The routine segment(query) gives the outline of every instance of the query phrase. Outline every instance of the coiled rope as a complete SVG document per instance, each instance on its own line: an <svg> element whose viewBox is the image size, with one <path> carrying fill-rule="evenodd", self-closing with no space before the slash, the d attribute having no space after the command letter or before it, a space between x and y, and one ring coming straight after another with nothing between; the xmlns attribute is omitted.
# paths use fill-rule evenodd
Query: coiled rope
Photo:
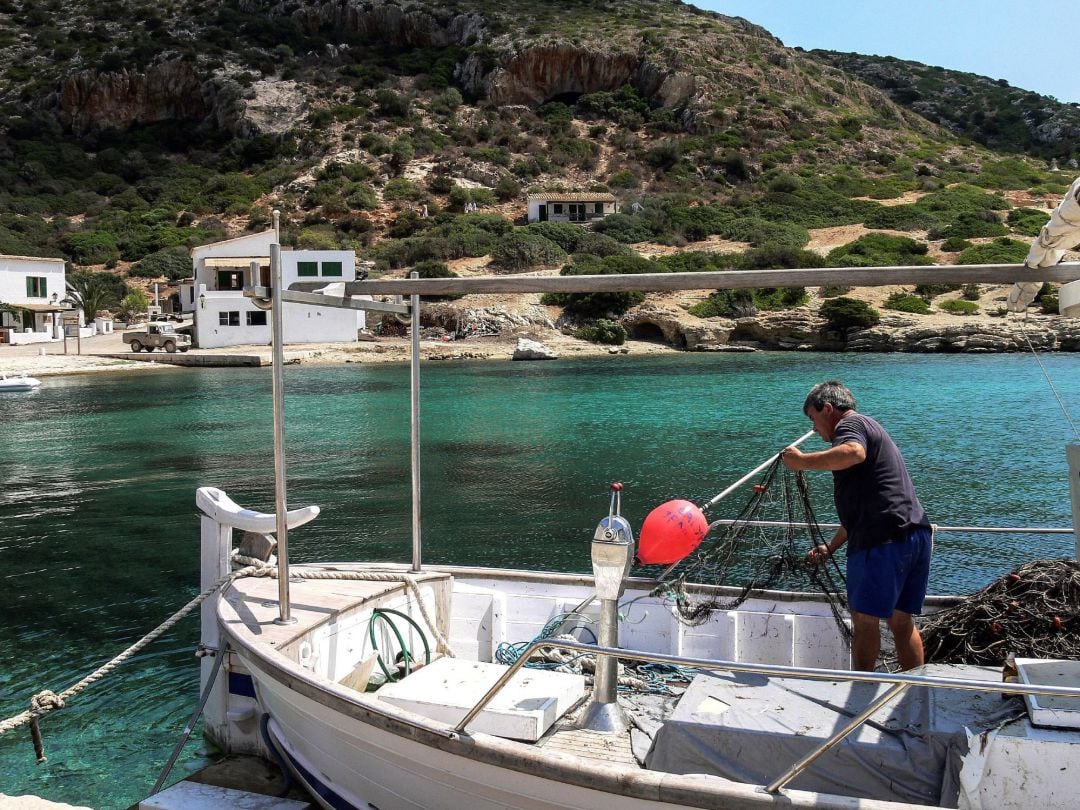
<svg viewBox="0 0 1080 810"><path fill-rule="evenodd" d="M0 721L0 735L29 724L36 756L39 763L46 761L38 720L54 710L63 708L69 700L100 680L170 629L216 592L242 577L278 577L278 570L276 566L257 559L233 553L232 562L246 566L224 576L173 614L165 621L112 659L60 693L48 689L35 693L30 699L30 709ZM390 572L360 572L321 570L293 571L306 580L342 580L402 582L414 598L420 613L435 638L439 652L449 657L455 657L448 640L438 629L427 610L414 577Z"/></svg>

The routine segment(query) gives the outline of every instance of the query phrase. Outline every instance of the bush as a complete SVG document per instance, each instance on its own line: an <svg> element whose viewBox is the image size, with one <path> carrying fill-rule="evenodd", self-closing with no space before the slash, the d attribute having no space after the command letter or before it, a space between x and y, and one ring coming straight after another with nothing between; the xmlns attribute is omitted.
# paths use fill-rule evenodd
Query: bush
<svg viewBox="0 0 1080 810"><path fill-rule="evenodd" d="M638 215L629 215L617 212L597 221L594 225L594 231L603 233L620 242L630 244L652 240L656 235L646 220Z"/></svg>
<svg viewBox="0 0 1080 810"><path fill-rule="evenodd" d="M845 332L852 329L862 329L871 327L880 322L880 313L862 301L841 296L823 303L819 311L820 315L826 319L830 328Z"/></svg>
<svg viewBox="0 0 1080 810"><path fill-rule="evenodd" d="M625 343L627 333L625 329L620 323L607 319L598 319L595 324L581 328L575 331L575 337L596 343L608 345L621 345Z"/></svg>
<svg viewBox="0 0 1080 810"><path fill-rule="evenodd" d="M819 292L822 298L834 298L845 295L851 291L851 287L839 285L828 285L820 288Z"/></svg>
<svg viewBox="0 0 1080 810"><path fill-rule="evenodd" d="M928 235L931 239L942 238L948 239L953 237L966 238L992 237L1005 235L1010 231L997 217L992 211L960 213L955 219L952 224L943 229L932 229Z"/></svg>
<svg viewBox="0 0 1080 810"><path fill-rule="evenodd" d="M956 263L961 265L976 264L1001 264L1022 263L1026 257L1030 244L1003 237L995 240L991 243L976 245L963 251L957 258Z"/></svg>
<svg viewBox="0 0 1080 810"><path fill-rule="evenodd" d="M119 304L119 309L120 313L125 320L130 322L133 315L147 313L149 305L149 299L146 293L141 289L136 288L122 298Z"/></svg>
<svg viewBox="0 0 1080 810"><path fill-rule="evenodd" d="M758 309L754 302L753 289L722 289L712 293L704 300L690 307L687 311L692 315L703 318L714 317L727 317L731 318L750 317L757 315Z"/></svg>
<svg viewBox="0 0 1080 810"><path fill-rule="evenodd" d="M495 262L505 269L513 271L522 270L539 265L556 264L566 259L566 252L553 241L539 234L524 230L520 230L505 234L500 239L492 253Z"/></svg>
<svg viewBox="0 0 1080 810"><path fill-rule="evenodd" d="M938 305L941 310L954 314L965 315L971 315L976 313L979 309L978 305L972 301L966 300L947 300Z"/></svg>
<svg viewBox="0 0 1080 810"><path fill-rule="evenodd" d="M546 293L541 300L543 304L564 306L567 311L581 317L600 318L621 314L631 307L645 300L644 292L627 292L569 293ZM565 276L574 275L635 274L660 272L662 268L655 262L636 255L606 257L602 259L590 257L575 261L563 267L560 274Z"/></svg>
<svg viewBox="0 0 1080 810"><path fill-rule="evenodd" d="M1059 313L1059 295L1057 289L1052 285L1048 284L1044 284L1037 301L1040 307L1040 312L1043 314L1054 315Z"/></svg>
<svg viewBox="0 0 1080 810"><path fill-rule="evenodd" d="M915 294L928 301L933 298L943 294L955 291L960 289L961 285L949 283L929 283L925 284L916 285L915 290Z"/></svg>
<svg viewBox="0 0 1080 810"><path fill-rule="evenodd" d="M1048 212L1042 210L1029 208L1018 208L1009 212L1007 222L1014 232L1021 235L1033 237L1039 234L1048 221Z"/></svg>
<svg viewBox="0 0 1080 810"><path fill-rule="evenodd" d="M192 276L193 270L192 262L185 248L175 247L161 250L149 255L132 265L128 271L129 276L144 278L157 278L164 277L170 281L174 281Z"/></svg>
<svg viewBox="0 0 1080 810"><path fill-rule="evenodd" d="M973 246L972 243L960 237L954 236L945 240L941 246L942 251L949 252L961 252Z"/></svg>
<svg viewBox="0 0 1080 810"><path fill-rule="evenodd" d="M923 297L902 292L898 292L891 294L884 303L884 308L898 311L916 314L928 314L931 308Z"/></svg>
<svg viewBox="0 0 1080 810"><path fill-rule="evenodd" d="M446 264L442 262L431 260L426 260L417 263L411 268L411 272L417 273L419 278L424 279L451 278L456 278L460 276L448 268ZM462 297L462 295L454 294L453 295L435 296L428 296L425 300L454 300Z"/></svg>
<svg viewBox="0 0 1080 810"><path fill-rule="evenodd" d="M403 178L395 178L388 181L383 188L383 196L384 200L389 201L404 200L415 201L419 200L423 195L422 191L415 183Z"/></svg>
<svg viewBox="0 0 1080 810"><path fill-rule="evenodd" d="M767 243L778 246L801 248L809 242L810 235L807 229L798 225L772 222L759 218L751 217L734 219L720 228L719 233L725 238L734 241L748 242L755 247L759 247Z"/></svg>
<svg viewBox="0 0 1080 810"><path fill-rule="evenodd" d="M84 265L103 264L110 260L118 259L120 255L117 236L109 231L93 230L67 234L63 237L62 244L65 251L74 263Z"/></svg>
<svg viewBox="0 0 1080 810"><path fill-rule="evenodd" d="M970 283L963 286L963 290L962 295L965 300L970 301L978 301L981 295L981 291L979 285L974 283Z"/></svg>
<svg viewBox="0 0 1080 810"><path fill-rule="evenodd" d="M517 198L521 192L521 185L512 176L506 175L501 178L496 185L494 191L496 197L500 200L505 202Z"/></svg>
<svg viewBox="0 0 1080 810"><path fill-rule="evenodd" d="M568 253L578 252L578 246L588 231L576 224L565 222L549 222L534 222L526 226L525 231L538 234L555 243Z"/></svg>
<svg viewBox="0 0 1080 810"><path fill-rule="evenodd" d="M926 255L928 251L927 245L906 237L895 236L881 233L872 233L861 236L853 242L834 249L826 256L829 266L856 267L920 265L932 265L932 260Z"/></svg>

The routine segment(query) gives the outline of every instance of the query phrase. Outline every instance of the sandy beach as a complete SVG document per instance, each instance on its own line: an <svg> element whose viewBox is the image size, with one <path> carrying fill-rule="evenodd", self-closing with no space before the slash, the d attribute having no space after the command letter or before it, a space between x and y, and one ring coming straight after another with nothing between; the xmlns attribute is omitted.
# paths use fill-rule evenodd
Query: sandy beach
<svg viewBox="0 0 1080 810"><path fill-rule="evenodd" d="M160 351L140 355L139 361L108 356L129 353L118 333L82 339L81 354L77 354L74 341L68 340L68 354L64 355L62 342L24 346L0 346L0 374L25 374L41 378L50 376L105 372L140 373L184 368L153 360L164 355ZM291 363L324 364L409 362L410 340L402 337L380 337L373 341L354 343L297 344L286 347L287 358ZM511 360L519 335L469 338L451 341L421 340L421 358L425 361L485 360ZM562 357L604 356L613 354L634 355L672 353L679 351L663 344L644 341L629 341L622 347L602 346L561 334L549 332L533 336ZM190 356L235 355L259 355L268 363L271 355L270 346L263 345L190 350Z"/></svg>

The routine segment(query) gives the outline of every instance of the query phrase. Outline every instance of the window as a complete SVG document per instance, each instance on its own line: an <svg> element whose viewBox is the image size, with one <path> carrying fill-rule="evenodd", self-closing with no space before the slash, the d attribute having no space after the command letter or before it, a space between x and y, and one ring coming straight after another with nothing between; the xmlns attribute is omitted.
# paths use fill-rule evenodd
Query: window
<svg viewBox="0 0 1080 810"><path fill-rule="evenodd" d="M604 210L603 206L605 205L601 202L596 202L594 210L595 214L602 215Z"/></svg>
<svg viewBox="0 0 1080 810"><path fill-rule="evenodd" d="M43 298L47 297L47 277L34 277L28 276L26 279L26 293L27 297L36 298Z"/></svg>
<svg viewBox="0 0 1080 810"><path fill-rule="evenodd" d="M301 277L307 277L318 276L318 262L297 262L297 275Z"/></svg>
<svg viewBox="0 0 1080 810"><path fill-rule="evenodd" d="M557 203L553 205L553 213L556 215L561 215L563 212L563 207L561 203Z"/></svg>
<svg viewBox="0 0 1080 810"><path fill-rule="evenodd" d="M342 262L322 262L322 275L329 277L342 277Z"/></svg>
<svg viewBox="0 0 1080 810"><path fill-rule="evenodd" d="M237 270L222 270L217 272L218 284L218 290L225 291L237 291L243 289L243 271Z"/></svg>
<svg viewBox="0 0 1080 810"><path fill-rule="evenodd" d="M219 313L219 325L224 326L239 326L240 324L239 311L223 311Z"/></svg>
<svg viewBox="0 0 1080 810"><path fill-rule="evenodd" d="M246 312L246 324L249 326L267 326L267 312L262 310L257 311L250 311Z"/></svg>

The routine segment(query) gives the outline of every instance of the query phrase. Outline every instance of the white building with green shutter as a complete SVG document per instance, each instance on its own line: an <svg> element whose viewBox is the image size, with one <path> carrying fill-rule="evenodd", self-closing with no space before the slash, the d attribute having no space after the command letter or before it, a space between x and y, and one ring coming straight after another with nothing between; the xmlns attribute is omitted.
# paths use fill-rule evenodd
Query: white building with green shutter
<svg viewBox="0 0 1080 810"><path fill-rule="evenodd" d="M67 307L59 302L66 297L65 259L0 255L0 304L6 305L0 310L0 343L19 344L43 342L62 339L63 335L58 313Z"/></svg>
<svg viewBox="0 0 1080 810"><path fill-rule="evenodd" d="M193 248L191 252L194 270L192 284L181 286L181 308L194 314L194 344L202 349L241 345L268 345L271 340L269 312L258 308L243 293L243 287L255 279L259 285L270 286L269 253L275 238L274 230L271 230ZM333 309L286 303L283 308L284 343L356 342L359 330L365 327L363 311ZM355 253L351 251L317 250L281 250L283 283L285 287L297 281L326 282L328 294L341 295L343 290L328 286L355 280Z"/></svg>

